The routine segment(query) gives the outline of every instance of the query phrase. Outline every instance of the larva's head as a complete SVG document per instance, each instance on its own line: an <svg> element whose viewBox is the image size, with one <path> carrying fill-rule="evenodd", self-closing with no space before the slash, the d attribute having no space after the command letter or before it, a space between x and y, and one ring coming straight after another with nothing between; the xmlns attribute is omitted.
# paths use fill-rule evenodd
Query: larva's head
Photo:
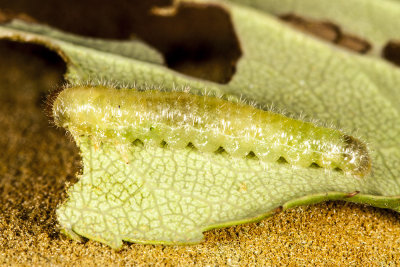
<svg viewBox="0 0 400 267"><path fill-rule="evenodd" d="M367 147L364 143L357 139L351 136L345 135L344 134L343 138L345 145L345 152L343 153L344 163L342 168L344 172L349 172L353 175L360 177L364 177L370 173L371 169L371 159L369 155Z"/></svg>
<svg viewBox="0 0 400 267"><path fill-rule="evenodd" d="M64 103L65 93L64 91L69 89L64 89L57 92L57 94L51 100L51 109L50 113L55 125L62 127L64 126L64 122L67 121L66 115L67 116L65 104Z"/></svg>
<svg viewBox="0 0 400 267"><path fill-rule="evenodd" d="M45 106L45 111L46 115L50 118L51 122L52 123L57 126L62 126L58 123L59 121L58 117L57 119L58 113L54 111L54 109L55 103L59 95L64 91L65 87L60 87L50 92L46 99Z"/></svg>

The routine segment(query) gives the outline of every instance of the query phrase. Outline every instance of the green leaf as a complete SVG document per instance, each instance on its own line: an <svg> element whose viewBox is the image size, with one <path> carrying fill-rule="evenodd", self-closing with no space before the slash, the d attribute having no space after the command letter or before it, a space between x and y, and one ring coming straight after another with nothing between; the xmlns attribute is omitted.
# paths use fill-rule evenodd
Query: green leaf
<svg viewBox="0 0 400 267"><path fill-rule="evenodd" d="M237 70L231 81L224 85L192 78L170 70L152 56L134 52L136 46L133 42L130 52L117 52L118 42L98 41L102 44L94 45L90 40L62 33L48 27L14 21L0 26L0 36L14 40L41 43L59 52L68 64L66 78L73 84L93 83L94 81L111 82L120 86L132 84L139 88L149 87L167 90L188 86L191 92L200 94L206 90L212 93L257 100L260 105L273 105L298 117L305 115L326 124L341 128L345 132L362 140L368 144L372 160L372 174L360 179L337 172L311 168L294 168L288 164L270 163L266 168L256 160L231 158L222 154L200 153L189 148L176 150L155 146L143 146L127 143L114 138L98 146L91 136L74 136L76 143L80 147L84 168L79 181L69 189L69 199L58 208L57 213L62 230L76 240L83 236L119 248L123 240L141 243L166 244L189 244L201 241L205 230L259 220L272 214L277 210L333 199L341 199L400 211L400 119L399 115L400 93L397 87L400 82L400 69L376 56L362 56L336 47L297 31L266 12L226 2L220 2L231 17L243 54L237 65ZM369 9L368 16L378 17L386 23L395 25L400 9L400 2L386 0L374 2L382 8ZM355 8L370 5L373 1L347 0L348 5ZM397 38L392 31L384 31L383 36L388 39ZM370 24L359 25L352 30L373 28ZM315 12L322 16L323 9L316 5ZM335 7L345 13L344 6L338 3ZM376 36L376 44L382 44L384 39ZM378 13L389 4L384 13ZM197 4L208 4L205 0Z"/></svg>
<svg viewBox="0 0 400 267"><path fill-rule="evenodd" d="M340 0L335 1L323 0L318 1L310 0L302 0L301 2L294 0L229 0L232 2L236 2L250 6L275 15L280 15L292 13L312 19L316 20L332 22L339 26L342 30L356 35L372 43L372 55L377 56L381 54L382 47L391 39L400 39L400 20L398 19L400 16L399 1L387 0L380 1L370 0L350 0L352 1Z"/></svg>
<svg viewBox="0 0 400 267"><path fill-rule="evenodd" d="M12 39L19 37L26 41L43 43L45 45L56 45L58 49L58 53L63 53L62 48L64 43L71 44L80 47L84 47L110 53L115 55L119 55L127 58L131 58L155 64L163 65L164 61L162 56L159 52L145 44L139 40L120 41L112 40L106 40L93 38L83 37L76 35L63 32L45 25L39 24L27 23L27 22L16 19L4 25L9 30L14 30L12 36L8 37ZM59 47L55 44L59 41L61 41L61 46ZM33 40L28 40L27 37L33 37ZM3 33L5 38L7 35L7 31ZM27 33L30 33L34 35L28 35Z"/></svg>

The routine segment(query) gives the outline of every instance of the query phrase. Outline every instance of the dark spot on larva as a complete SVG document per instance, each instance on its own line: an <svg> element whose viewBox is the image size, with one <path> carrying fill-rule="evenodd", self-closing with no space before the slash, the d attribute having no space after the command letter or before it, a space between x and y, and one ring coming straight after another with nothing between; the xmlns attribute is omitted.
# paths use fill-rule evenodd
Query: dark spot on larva
<svg viewBox="0 0 400 267"><path fill-rule="evenodd" d="M253 151L250 151L246 156L247 159L258 160L259 160L259 159Z"/></svg>
<svg viewBox="0 0 400 267"><path fill-rule="evenodd" d="M160 147L163 148L167 148L168 145L166 141L163 140L160 144Z"/></svg>
<svg viewBox="0 0 400 267"><path fill-rule="evenodd" d="M120 109L120 105L118 105L119 110Z"/></svg>
<svg viewBox="0 0 400 267"><path fill-rule="evenodd" d="M187 148L189 148L196 151L198 150L190 141L187 146Z"/></svg>
<svg viewBox="0 0 400 267"><path fill-rule="evenodd" d="M219 147L215 152L215 154L222 154L227 153L223 147Z"/></svg>
<svg viewBox="0 0 400 267"><path fill-rule="evenodd" d="M333 170L333 171L338 172L343 172L343 170L341 168L337 167L336 166Z"/></svg>
<svg viewBox="0 0 400 267"><path fill-rule="evenodd" d="M288 162L284 157L280 157L277 161L277 163L282 164L288 164Z"/></svg>
<svg viewBox="0 0 400 267"><path fill-rule="evenodd" d="M382 52L382 56L387 60L397 65L398 66L400 66L400 40L390 40L384 47Z"/></svg>
<svg viewBox="0 0 400 267"><path fill-rule="evenodd" d="M355 52L363 54L368 52L371 48L371 44L367 41L357 36L342 31L342 29L337 25L331 22L327 21L314 20L309 18L307 18L294 14L285 14L278 17L300 30L311 34L322 39Z"/></svg>
<svg viewBox="0 0 400 267"><path fill-rule="evenodd" d="M323 168L316 163L312 163L309 167L309 168L313 168L318 169Z"/></svg>
<svg viewBox="0 0 400 267"><path fill-rule="evenodd" d="M144 145L144 144L140 139L136 139L136 140L132 142L132 145L140 147L143 147Z"/></svg>
<svg viewBox="0 0 400 267"><path fill-rule="evenodd" d="M149 129L150 131L154 131L154 127L150 127Z"/></svg>

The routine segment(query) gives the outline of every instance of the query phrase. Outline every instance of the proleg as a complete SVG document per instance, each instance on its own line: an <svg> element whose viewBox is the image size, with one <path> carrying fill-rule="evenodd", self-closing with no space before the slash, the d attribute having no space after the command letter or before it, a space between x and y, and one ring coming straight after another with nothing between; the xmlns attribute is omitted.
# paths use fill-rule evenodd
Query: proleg
<svg viewBox="0 0 400 267"><path fill-rule="evenodd" d="M120 138L132 142L138 139L144 143L155 144L166 143L170 149L181 149L191 144L201 152L208 153L223 148L230 156L243 158L250 154L265 162L276 162L282 157L291 165L307 168L314 164L326 169L340 169L345 173L360 177L368 175L371 169L371 161L367 147L363 142L338 130L318 126L310 122L306 122L268 111L243 103L231 102L219 97L196 95L188 92L126 89L112 89L100 86L94 87L68 87L58 95L53 104L53 117L56 124L68 129L73 136L86 135L96 136L100 138Z"/></svg>

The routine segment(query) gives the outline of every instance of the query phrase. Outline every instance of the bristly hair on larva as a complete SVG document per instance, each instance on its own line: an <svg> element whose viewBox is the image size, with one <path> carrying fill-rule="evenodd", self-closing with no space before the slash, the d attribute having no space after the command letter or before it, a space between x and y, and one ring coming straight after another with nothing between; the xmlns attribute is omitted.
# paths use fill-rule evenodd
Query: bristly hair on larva
<svg viewBox="0 0 400 267"><path fill-rule="evenodd" d="M159 85L155 85L151 83L124 82L119 81L110 79L106 79L103 77L90 77L83 81L72 81L64 85L63 84L63 89L74 87L94 87L98 86L115 89L129 89L134 88L138 91L146 91L151 90L165 92L184 92L207 96L210 96L224 98L231 101L239 101L237 96L230 94L225 94L221 91L214 87L211 89L206 87L200 90L195 90L188 84L181 84L177 85L173 83L172 88Z"/></svg>
<svg viewBox="0 0 400 267"><path fill-rule="evenodd" d="M322 121L304 113L292 113L282 108L278 108L274 103L266 104L261 104L256 100L244 95L237 96L230 94L229 95L213 90L209 90L206 88L200 91L193 92L192 88L188 85L175 85L171 88L167 88L152 84L142 84L140 85L135 82L130 83L128 82L123 82L96 77L94 78L89 77L87 80L83 81L66 83L55 90L51 91L47 98L45 106L46 115L50 118L50 123L53 124L52 113L52 106L59 93L67 88L76 87L99 87L97 86L113 89L127 89L134 88L138 91L178 92L182 92L194 94L202 96L217 97L232 102L251 106L257 109L260 109L269 112L280 114L293 119L311 123L317 126L338 130L344 132L348 129L344 129L332 121ZM359 140L363 138L356 133L353 133Z"/></svg>
<svg viewBox="0 0 400 267"><path fill-rule="evenodd" d="M172 88L168 88L152 84L138 84L135 82L130 83L128 82L123 82L101 78L93 78L89 77L87 80L78 82L72 82L64 84L58 91L59 92L65 89L73 87L99 87L97 86L113 89L129 89L134 88L138 91L147 91L170 92L184 92L202 96L217 97L232 102L251 106L255 108L284 115L284 116L309 122L323 127L336 128L332 125L329 126L305 114L288 113L285 109L279 108L272 103L266 104L260 104L257 100L242 94L238 96L231 94L227 94L206 88L195 92L189 85L173 85Z"/></svg>
<svg viewBox="0 0 400 267"><path fill-rule="evenodd" d="M277 106L272 102L265 104L259 103L257 100L242 94L238 96L231 94L226 94L205 88L199 91L195 91L188 85L173 85L172 88L168 88L152 84L138 84L135 82L122 82L115 80L106 79L102 77L90 77L83 81L66 83L58 89L52 92L51 94L57 96L59 92L63 91L65 89L73 87L99 87L97 86L113 89L131 89L133 88L138 91L174 92L184 92L202 96L217 97L232 102L251 106L257 109L279 114L294 119L312 123L313 124L321 127L335 129L341 131L347 131L332 121L322 121L304 113L291 113L284 109ZM55 99L51 98L48 102L51 106Z"/></svg>
<svg viewBox="0 0 400 267"><path fill-rule="evenodd" d="M234 158L256 157L260 162L285 162L298 167L309 167L314 164L325 169L340 169L345 173L360 177L364 177L370 173L371 163L367 146L360 140L335 129L322 127L310 122L301 121L281 114L258 108L241 98L237 102L227 101L225 97L193 94L185 87L178 90L161 90L150 88L118 89L101 86L79 86L66 88L58 96L53 105L53 116L56 124L68 129L76 139L83 135L96 136L106 142L117 138L132 143L138 139L146 145L163 145L171 149L184 149L190 144L203 153L225 152Z"/></svg>

